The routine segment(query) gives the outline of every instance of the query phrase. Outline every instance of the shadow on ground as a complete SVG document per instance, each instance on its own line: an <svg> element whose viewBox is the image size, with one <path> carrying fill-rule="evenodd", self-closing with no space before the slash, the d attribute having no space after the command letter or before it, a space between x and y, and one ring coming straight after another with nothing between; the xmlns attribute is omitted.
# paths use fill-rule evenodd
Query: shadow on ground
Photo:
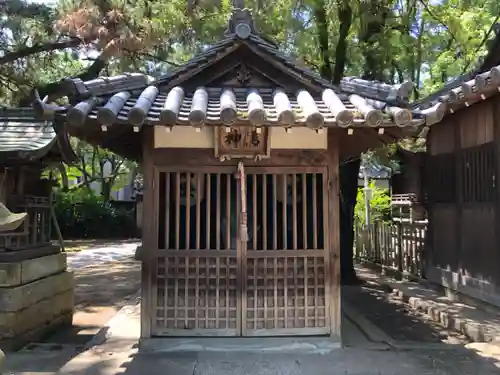
<svg viewBox="0 0 500 375"><path fill-rule="evenodd" d="M499 369L493 360L482 358L472 351L462 350L423 350L403 352L393 351L373 351L353 349L342 350L338 349L324 355L314 354L250 353L212 353L208 352L160 353L141 353L129 346L127 351L120 350L109 345L101 351L89 351L80 355L59 369L61 362L49 366L46 361L37 365L25 363L23 367L17 369L16 374L25 374L34 368L39 372L53 373L59 370L58 374L89 375L109 375L113 374L134 375L146 374L151 375L161 374L178 375L339 375L456 375L474 374L489 375L498 374Z"/></svg>
<svg viewBox="0 0 500 375"><path fill-rule="evenodd" d="M464 344L468 342L466 338L456 332L445 329L439 325L419 314L414 313L403 301L396 296L387 293L385 289L377 283L371 282L367 282L358 286L345 286L342 290L342 299L373 324L383 331L393 340L405 342L434 343L448 342L458 344Z"/></svg>
<svg viewBox="0 0 500 375"><path fill-rule="evenodd" d="M402 302L385 293L382 287L372 283L363 285L343 288L343 298L363 316L397 342L420 342L420 347L411 349L401 349L397 347L370 350L357 347L334 350L327 354L282 353L200 352L186 352L150 353L138 350L136 333L125 338L119 335L131 325L137 325L139 306L131 310L130 316L137 322L132 324L125 313L123 321L113 332L110 339L102 345L96 346L79 354L62 345L59 353L38 351L34 353L19 353L15 363L7 364L7 374L10 369L21 375L32 372L83 375L109 375L113 374L134 375L146 374L197 375L361 375L491 375L500 373L500 347L462 344L449 345L442 342L454 334L424 320L421 316L412 315ZM103 269L81 275L81 280L88 280L81 286L91 285L92 277L99 278L99 272L107 272L108 280L112 280L114 269ZM117 290L126 294L127 287L123 286ZM100 306L87 306L89 310ZM132 271L127 277L135 277ZM115 303L120 298L115 296Z"/></svg>
<svg viewBox="0 0 500 375"><path fill-rule="evenodd" d="M130 261L108 262L81 268L74 270L75 280L75 312L73 318L73 325L61 329L42 340L40 344L48 344L71 345L78 351L97 335L110 319L125 305L135 302L140 286L141 263L137 261L131 260Z"/></svg>

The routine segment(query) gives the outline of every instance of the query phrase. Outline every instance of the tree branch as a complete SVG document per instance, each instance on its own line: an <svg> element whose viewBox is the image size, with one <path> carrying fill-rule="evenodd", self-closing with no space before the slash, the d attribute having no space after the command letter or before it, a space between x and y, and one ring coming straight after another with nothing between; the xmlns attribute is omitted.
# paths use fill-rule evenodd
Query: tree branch
<svg viewBox="0 0 500 375"><path fill-rule="evenodd" d="M79 47L83 42L83 41L77 38L73 38L68 40L56 42L52 42L40 44L36 44L32 46L28 47L21 48L15 51L6 54L0 58L0 65L13 62L19 59L27 57L38 53L47 52L69 48Z"/></svg>
<svg viewBox="0 0 500 375"><path fill-rule="evenodd" d="M491 35L494 31L495 26L500 19L500 15L497 15L489 29L485 34L479 46L475 49L474 54L474 56L478 53L480 49L484 46L489 39ZM465 74L469 68L470 65L472 61L469 61L464 67L461 74Z"/></svg>
<svg viewBox="0 0 500 375"><path fill-rule="evenodd" d="M352 22L352 18L353 14L351 6L348 1L342 0L344 1L339 1L338 8L338 15L340 23L339 27L338 42L335 51L335 64L333 74L333 83L339 84L343 76L345 68L346 62L347 44L347 40L351 26Z"/></svg>
<svg viewBox="0 0 500 375"><path fill-rule="evenodd" d="M430 8L428 4L423 0L419 0L419 1L431 17L443 26L444 26L450 35L453 40L458 43L458 39L456 37L450 29L449 26L436 15L434 13Z"/></svg>
<svg viewBox="0 0 500 375"><path fill-rule="evenodd" d="M167 60L161 58L152 54L148 53L137 52L136 55L163 62L170 65L174 67L178 67L182 66L181 64L177 63Z"/></svg>
<svg viewBox="0 0 500 375"><path fill-rule="evenodd" d="M67 94L63 90L63 86L60 81L56 81L42 86L37 86L36 89L41 97L49 96L49 102L52 102ZM78 75L70 78L77 78L83 81L87 81L98 77L101 71L105 68L107 64L107 60L100 55L85 71ZM34 99L34 91L27 96L23 98L20 102L20 106L30 106Z"/></svg>
<svg viewBox="0 0 500 375"><path fill-rule="evenodd" d="M52 11L50 7L44 4L40 4L28 3L24 1L16 0L6 0L0 2L0 8L4 11L7 16L15 16L23 18L31 18L40 17L44 19L50 19L50 15Z"/></svg>
<svg viewBox="0 0 500 375"><path fill-rule="evenodd" d="M321 54L320 59L321 57L320 73L322 77L328 80L331 80L333 75L330 57L329 39L328 30L328 26L326 12L326 5L324 0L315 0L313 7L314 17L316 18L317 26L317 33L319 48Z"/></svg>

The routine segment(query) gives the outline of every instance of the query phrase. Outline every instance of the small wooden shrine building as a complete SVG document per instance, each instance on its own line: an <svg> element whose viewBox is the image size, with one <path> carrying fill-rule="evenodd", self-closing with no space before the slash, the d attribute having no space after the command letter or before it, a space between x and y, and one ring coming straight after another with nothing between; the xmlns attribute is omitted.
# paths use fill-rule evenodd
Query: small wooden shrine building
<svg viewBox="0 0 500 375"><path fill-rule="evenodd" d="M66 133L55 128L51 122L36 120L33 108L9 109L0 109L0 348L5 349L17 348L29 341L38 339L62 324L71 324L73 312L73 274L66 271L66 258L60 247L52 244L52 229L57 227L52 205L52 183L42 177L43 169L54 163L64 162L69 164L77 160Z"/></svg>
<svg viewBox="0 0 500 375"><path fill-rule="evenodd" d="M492 43L489 54L479 68L451 83L447 87L418 104L417 109L426 109L442 102L446 107L446 115L443 120L428 128L426 157L422 179L428 217L428 236L425 250L426 260L426 276L429 280L463 294L500 306L500 253L498 249L500 242L500 87L500 27L496 25L497 37Z"/></svg>
<svg viewBox="0 0 500 375"><path fill-rule="evenodd" d="M432 120L426 111L411 111L408 102L412 84L390 85L349 77L336 86L280 52L275 44L258 33L248 10L235 9L224 37L188 62L155 81L141 74L130 74L87 81L67 80L69 107L59 109L37 100L36 106L41 112L54 114L56 121L66 123L71 133L123 155L141 161L145 177L143 226L142 337L179 336L200 336L340 335L339 214L339 162L384 142L392 141L404 131Z"/></svg>

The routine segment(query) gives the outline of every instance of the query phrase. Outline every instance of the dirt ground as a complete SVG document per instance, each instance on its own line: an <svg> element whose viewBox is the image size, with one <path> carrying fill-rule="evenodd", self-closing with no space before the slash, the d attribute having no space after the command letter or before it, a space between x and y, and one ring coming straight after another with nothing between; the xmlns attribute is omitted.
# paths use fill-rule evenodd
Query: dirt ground
<svg viewBox="0 0 500 375"><path fill-rule="evenodd" d="M76 311L85 311L97 307L112 307L119 308L125 304L126 298L136 293L140 287L140 262L133 260L123 260L121 261L111 262L79 268L74 270L75 282L75 305Z"/></svg>

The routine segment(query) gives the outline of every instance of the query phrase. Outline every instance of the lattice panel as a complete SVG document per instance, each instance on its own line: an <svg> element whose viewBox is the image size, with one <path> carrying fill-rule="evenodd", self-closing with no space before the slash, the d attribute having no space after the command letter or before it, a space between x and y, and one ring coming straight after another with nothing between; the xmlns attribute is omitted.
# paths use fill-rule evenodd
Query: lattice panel
<svg viewBox="0 0 500 375"><path fill-rule="evenodd" d="M158 334L168 334L171 330L173 334L178 334L180 330L186 330L193 334L208 333L212 330L227 330L226 334L231 334L232 329L237 334L237 265L237 257L183 257L162 257L158 259L157 275L158 279L156 302L156 326Z"/></svg>
<svg viewBox="0 0 500 375"><path fill-rule="evenodd" d="M323 257L310 257L247 258L247 295L246 324L247 330L279 330L302 329L297 334L309 334L311 330L317 332L318 327L328 331L327 307L325 285L325 262Z"/></svg>

